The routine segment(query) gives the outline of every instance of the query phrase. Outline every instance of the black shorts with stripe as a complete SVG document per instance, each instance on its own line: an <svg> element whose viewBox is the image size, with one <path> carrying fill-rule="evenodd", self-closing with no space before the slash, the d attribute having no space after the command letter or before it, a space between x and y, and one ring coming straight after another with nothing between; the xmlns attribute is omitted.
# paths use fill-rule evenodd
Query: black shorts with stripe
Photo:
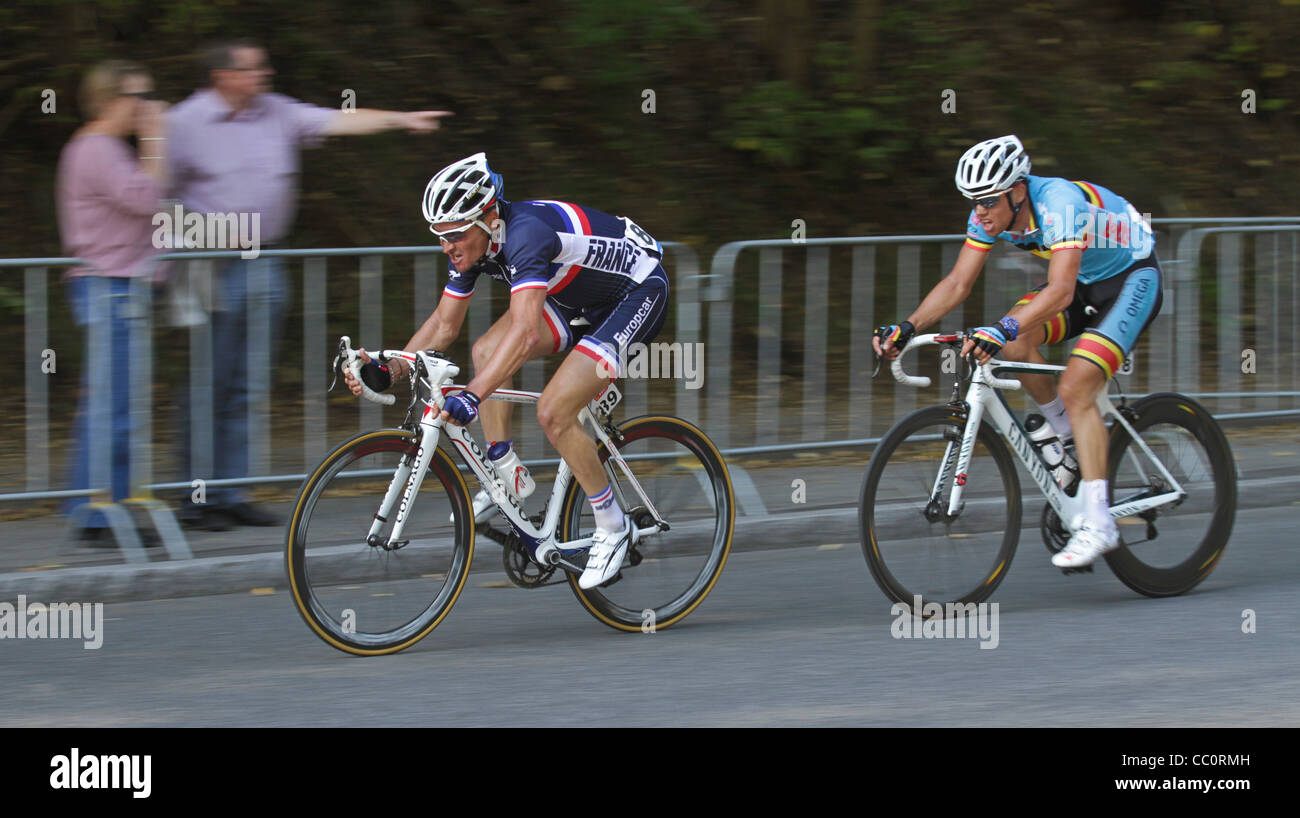
<svg viewBox="0 0 1300 818"><path fill-rule="evenodd" d="M1045 343L1056 343L1079 336L1079 341L1070 355L1088 360L1103 370L1107 378L1112 377L1132 351L1138 339L1158 313L1163 301L1162 274L1157 257L1154 253L1114 276L1091 284L1077 286L1071 304L1044 324ZM1017 302L1017 306L1029 303L1047 284L1043 284L1028 293Z"/></svg>

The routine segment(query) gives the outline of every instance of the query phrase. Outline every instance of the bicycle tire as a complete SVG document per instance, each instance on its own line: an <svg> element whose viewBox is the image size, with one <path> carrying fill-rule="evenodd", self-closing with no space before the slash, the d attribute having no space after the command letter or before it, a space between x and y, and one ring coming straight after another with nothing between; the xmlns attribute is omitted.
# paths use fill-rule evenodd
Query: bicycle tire
<svg viewBox="0 0 1300 818"><path fill-rule="evenodd" d="M944 520L953 481L951 473L945 478L936 504L931 506L933 485L946 455L958 449L967 420L957 407L942 405L919 409L900 420L885 436L872 453L860 495L860 532L864 557L877 584L889 599L914 611L919 596L922 608L932 602L940 605L977 603L987 599L1006 576L1017 546L1021 525L1020 482L1009 449L989 423L982 421L964 486L963 505L955 520Z"/></svg>
<svg viewBox="0 0 1300 818"><path fill-rule="evenodd" d="M1105 555L1105 560L1120 581L1138 593L1149 597L1166 597L1184 593L1202 582L1216 567L1226 547L1235 519L1237 496L1235 465L1227 439L1213 417L1195 401L1175 393L1161 393L1136 401L1127 412L1129 422L1188 494L1183 501L1147 513L1151 518L1131 517L1119 519L1122 547ZM1108 453L1108 474L1112 505L1150 493L1160 493L1164 478L1157 473L1142 473L1134 461L1149 463L1126 430L1117 423L1112 430ZM1137 540L1135 530L1149 535L1149 525L1153 526L1158 538ZM1185 542L1196 543L1189 555Z"/></svg>
<svg viewBox="0 0 1300 818"><path fill-rule="evenodd" d="M704 433L686 421L666 416L645 416L627 420L619 428L622 438L612 440L654 506L671 528L643 539L630 551L618 576L593 590L580 589L577 574L568 574L570 587L581 605L599 621L618 630L650 632L674 626L697 608L713 589L730 553L735 521L734 490L723 457ZM564 496L557 537L570 542L595 529L587 497L575 478ZM602 444L597 454L620 494L631 502L638 495L615 465L608 462L610 451ZM644 527L653 516L648 510L631 509Z"/></svg>
<svg viewBox="0 0 1300 818"><path fill-rule="evenodd" d="M286 565L295 606L313 632L332 647L364 657L399 652L424 638L443 620L462 591L472 561L474 540L469 495L463 478L446 451L436 449L418 495L411 504L404 533L407 545L394 551L367 544L366 536L399 462L410 462L418 454L419 436L407 430L390 428L358 434L331 451L302 484L286 534ZM394 513L380 534L386 541Z"/></svg>

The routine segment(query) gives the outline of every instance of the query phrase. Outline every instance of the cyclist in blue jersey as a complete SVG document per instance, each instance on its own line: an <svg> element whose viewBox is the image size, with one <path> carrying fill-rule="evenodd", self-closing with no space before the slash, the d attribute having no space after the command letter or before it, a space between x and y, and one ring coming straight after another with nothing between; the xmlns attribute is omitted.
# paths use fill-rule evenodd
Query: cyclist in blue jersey
<svg viewBox="0 0 1300 818"><path fill-rule="evenodd" d="M1039 346L1079 337L1056 390L1050 375L1017 374L1051 427L1031 436L1040 440L1074 436L1086 513L1068 523L1072 534L1067 547L1052 557L1053 564L1064 569L1083 568L1119 544L1118 529L1109 514L1106 430L1095 401L1161 307L1162 281L1149 224L1127 201L1098 184L1030 175L1031 162L1017 136L1011 135L980 142L960 158L955 179L958 189L972 204L966 241L951 272L928 295L906 321L878 329L872 343L877 353L893 361L918 329L934 324L968 297L994 242L1001 239L1049 260L1047 283L1028 293L996 324L976 328L961 354L973 352L981 364L1000 352L1006 360L1046 363ZM1063 485L1072 464L1067 461L1055 470Z"/></svg>
<svg viewBox="0 0 1300 818"><path fill-rule="evenodd" d="M542 429L571 468L593 506L597 528L580 583L584 590L604 583L617 573L636 532L614 496L591 439L577 421L578 412L620 372L629 345L653 340L666 316L669 282L661 264L662 245L629 219L568 203L548 200L509 202L502 198L503 178L491 170L482 152L445 167L431 179L424 193L423 214L449 258L449 280L433 313L405 346L404 350L444 349L458 336L478 277L485 274L511 286L510 307L472 347L475 373L464 392L447 398L442 419L462 425L480 417L490 445L489 454L507 486L521 498L531 494L535 484L511 446L509 404L482 400L499 388L509 387L514 374L530 359L572 349L542 393L537 410ZM370 361L361 371L371 388L384 387L406 374L405 361L393 360L386 369ZM473 502L477 522L491 515L494 502L481 490ZM357 395L361 387L349 376L349 385Z"/></svg>

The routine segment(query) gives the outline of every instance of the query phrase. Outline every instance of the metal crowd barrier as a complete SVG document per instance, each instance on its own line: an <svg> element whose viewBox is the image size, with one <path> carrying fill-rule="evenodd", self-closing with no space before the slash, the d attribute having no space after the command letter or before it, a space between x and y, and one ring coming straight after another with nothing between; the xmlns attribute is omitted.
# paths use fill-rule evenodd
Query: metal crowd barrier
<svg viewBox="0 0 1300 818"><path fill-rule="evenodd" d="M700 274L697 253L685 244L665 243L676 308L674 342L705 345L704 390L672 386L675 413L704 427L727 452L768 452L873 443L901 414L949 395L955 375L944 369L929 394L872 381L871 332L890 302L910 308L955 262L964 234L733 241L715 251L708 274ZM1285 405L1300 396L1300 339L1289 331L1300 314L1300 217L1238 219L1154 219L1166 288L1165 306L1137 351L1131 393L1175 389L1216 402L1210 408L1222 417L1267 417L1299 414ZM359 327L347 328L361 345L398 345L430 314L445 280L438 247L262 250L263 258L302 258L302 335L279 344L303 346L301 467L284 470L284 449L271 446L272 349L283 328L270 326L264 274L252 275L247 372L251 382L248 478L205 481L208 486L298 482L328 449L325 390L334 339L327 327L328 259L359 257ZM91 368L91 488L77 492L51 489L49 380L38 364L49 345L48 270L75 265L72 258L0 259L0 268L24 268L25 307L26 489L0 494L0 500L22 501L84 495L102 499L109 482L109 366L106 322L87 327L85 360ZM189 555L183 537L167 509L147 499L153 490L191 490L190 480L155 482L153 471L153 293L148 281L136 280L131 296L141 316L131 343L133 430L131 481L174 557ZM192 474L212 474L210 370L221 354L212 347L211 324L201 319L189 331ZM1046 273L1041 262L997 245L980 284L983 302L1004 309ZM1244 236L1254 241L1257 378L1250 382L1241 371ZM385 285L393 286L382 256L412 256L412 324L383 315ZM1201 334L1203 263L1213 259L1217 356L1214 382L1202 384L1198 365L1209 346ZM469 309L464 336L475 339L492 325L491 282L484 276ZM651 405L651 386L644 378L623 382L626 415L643 414ZM515 435L528 455L545 451L544 434L527 417ZM164 257L190 266L234 258L238 251L176 253ZM544 387L545 365L535 360L522 369L517 386L538 392ZM736 274L750 249L756 251L755 285L737 293ZM955 327L988 319L968 303L946 318L942 326ZM357 417L360 430L381 425L382 407L362 403ZM788 251L804 254L802 279L785 276ZM124 538L127 559L146 559L132 528ZM115 526L130 527L124 511L99 502ZM737 320L742 301L755 320ZM1213 258L1202 251L1211 238L1218 243ZM796 356L788 336L803 337ZM786 383L792 360L801 372ZM102 308L108 296L100 292L91 299ZM1240 411L1248 397L1255 411ZM848 263L831 263L836 252Z"/></svg>
<svg viewBox="0 0 1300 818"><path fill-rule="evenodd" d="M920 405L948 399L955 374L943 368L929 392L896 388L891 381L877 387L866 374L872 371L871 335L875 325L889 317L875 303L889 293L904 315L954 263L965 234L933 235L742 241L724 244L714 255L702 300L708 302L707 382L727 386L709 390L709 432L729 452L756 453L873 443L898 418ZM1123 380L1130 395L1174 389L1212 402L1211 411L1224 418L1300 415L1300 410L1281 408L1284 400L1300 398L1300 356L1286 354L1280 332L1298 319L1295 231L1300 230L1300 217L1252 217L1216 219L1152 219L1166 287L1163 308L1134 352L1135 372ZM1269 359L1269 373L1250 382L1241 370L1242 336L1240 315L1241 263L1238 245L1221 242L1213 281L1227 294L1217 305L1218 376L1214 385L1202 385L1197 367L1208 345L1198 333L1201 240L1210 235L1251 233L1270 248L1269 285L1255 287L1255 308L1272 310L1271 335L1256 353ZM990 309L1004 310L1033 285L1045 281L1045 263L1000 243L994 247L978 287L989 315L965 315L972 305L961 305L942 321L946 329L994 318ZM749 269L757 291L757 333L749 350L735 331L735 283L738 265L747 251L757 251ZM753 407L734 408L737 352L747 352L754 362ZM803 375L796 384L782 384L782 352L799 331L804 339L799 357ZM852 317L847 333L832 335L827 326L832 303ZM830 371L833 349L848 356L847 383L839 383ZM787 253L804 255L803 275L786 276ZM872 413L873 389L885 389L890 411ZM849 247L852 256L831 275L830 252ZM1244 397L1259 401L1254 412L1239 411ZM893 266L882 266L882 250L892 248ZM921 262L927 247L931 261ZM1290 272L1282 272L1289 256Z"/></svg>
<svg viewBox="0 0 1300 818"><path fill-rule="evenodd" d="M439 265L440 248L422 246L343 249L263 250L249 268L247 376L250 388L247 478L204 479L204 488L299 482L327 451L326 396L334 338L327 331L327 259L359 256L359 326L345 330L371 347L400 345L430 315L445 281L445 262ZM106 502L110 478L112 360L107 283L101 276L89 278L92 321L86 326L84 363L89 373L90 489L52 489L49 441L51 437L49 376L40 365L49 344L49 269L77 266L79 258L0 259L0 269L24 267L26 471L25 490L0 493L0 501L31 501L86 496L96 501L78 511L72 525L81 525L92 509L106 514L129 561L148 561L127 512L118 504ZM129 298L134 317L129 354L131 361L131 503L151 515L173 558L190 554L172 513L150 497L154 490L192 490L192 480L155 482L153 436L154 293L149 279L132 279ZM213 346L210 299L189 323L191 474L213 475L213 422L212 367L226 364ZM271 434L273 349L290 349L300 344L303 350L303 425L300 468L277 474L272 466ZM272 326L267 296L271 285L263 258L302 258L302 337L277 338L283 328ZM677 296L677 341L699 341L698 258L692 247L666 241L666 262ZM412 324L384 318L384 256L413 256ZM204 251L161 255L159 261L175 262L173 273L209 281L217 272L195 268L239 257L239 251ZM482 276L468 310L465 330L471 340L490 328L492 281ZM624 389L628 412L644 414L649 404L649 385L638 379ZM537 424L527 417L518 434L533 453L540 453L546 439ZM544 385L544 364L533 360L521 371L522 388L540 391ZM686 391L677 395L676 411L685 418L698 418L699 393ZM382 407L362 402L358 420L360 430L382 425Z"/></svg>

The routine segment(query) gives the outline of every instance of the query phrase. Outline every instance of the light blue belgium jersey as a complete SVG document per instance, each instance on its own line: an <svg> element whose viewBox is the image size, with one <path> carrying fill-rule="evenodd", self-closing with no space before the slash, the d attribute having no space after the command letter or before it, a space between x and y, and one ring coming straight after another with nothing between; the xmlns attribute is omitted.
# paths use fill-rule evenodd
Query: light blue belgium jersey
<svg viewBox="0 0 1300 818"><path fill-rule="evenodd" d="M986 253L997 239L1002 239L1045 259L1058 250L1079 248L1083 250L1078 278L1080 284L1087 285L1112 277L1151 255L1154 248L1154 239L1149 224L1131 204L1107 188L1088 182L1028 175L1027 180L1030 223L1022 236L1005 231L995 237L989 236L983 229L974 211L970 214L965 245Z"/></svg>

